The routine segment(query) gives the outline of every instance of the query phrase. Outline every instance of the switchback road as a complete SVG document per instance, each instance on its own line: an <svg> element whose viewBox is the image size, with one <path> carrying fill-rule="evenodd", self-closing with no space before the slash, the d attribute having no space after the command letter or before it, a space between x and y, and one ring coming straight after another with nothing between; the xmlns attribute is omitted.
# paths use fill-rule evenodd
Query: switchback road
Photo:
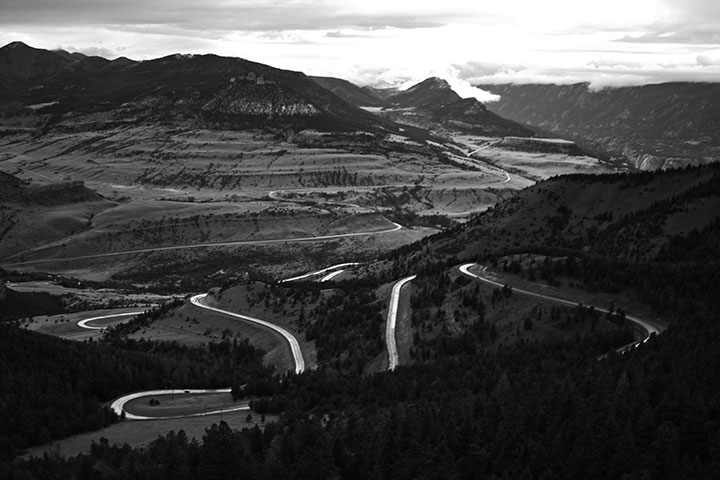
<svg viewBox="0 0 720 480"><path fill-rule="evenodd" d="M207 296L207 294L198 294L189 299L194 306L252 323L260 325L270 329L280 334L289 344L294 361L296 373L302 373L305 369L305 364L301 348L298 341L294 335L284 328L267 321L209 306L202 302Z"/></svg>

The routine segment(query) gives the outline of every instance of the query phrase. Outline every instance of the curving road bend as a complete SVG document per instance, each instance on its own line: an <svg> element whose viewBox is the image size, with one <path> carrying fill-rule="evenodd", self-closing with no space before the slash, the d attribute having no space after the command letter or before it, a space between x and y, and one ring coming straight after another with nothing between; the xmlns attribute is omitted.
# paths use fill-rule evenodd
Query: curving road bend
<svg viewBox="0 0 720 480"><path fill-rule="evenodd" d="M499 142L489 142L472 151L465 156L472 159L474 154L498 143ZM506 178L503 182L497 182L503 184L510 182L511 178L509 173L505 170L501 168L494 165L489 165L499 170L505 174Z"/></svg>
<svg viewBox="0 0 720 480"><path fill-rule="evenodd" d="M417 277L415 275L403 278L394 284L391 295L387 318L386 329L386 342L388 353L388 370L394 370L399 363L399 358L395 334L395 330L399 303L400 293L403 286Z"/></svg>
<svg viewBox="0 0 720 480"><path fill-rule="evenodd" d="M223 413L227 413L244 410L250 410L249 402L243 402L239 405L227 408L192 414L187 414L175 416L148 416L138 415L130 413L125 410L125 404L132 400L149 396L175 395L186 394L199 394L230 393L232 388L225 388L223 389L174 389L143 391L125 395L116 399L111 403L110 408L119 416L125 415L125 418L131 420L164 420L181 418L205 416Z"/></svg>
<svg viewBox="0 0 720 480"><path fill-rule="evenodd" d="M646 321L630 315L626 315L626 319L636 324L646 332L645 337L641 340L624 346L619 350L624 350L648 341L653 334L660 334L661 330L656 326ZM579 302L574 302L559 298L519 289L513 287L513 292L519 293L572 306L577 306ZM481 275L470 272L469 269L477 265L476 263L469 263L460 266L459 271L468 276L479 280L494 286L503 287L504 285L484 277ZM604 313L610 313L608 310L594 306L594 310ZM485 272L486 267L481 271Z"/></svg>
<svg viewBox="0 0 720 480"><path fill-rule="evenodd" d="M132 400L149 396L155 396L177 394L202 394L231 393L231 387L219 389L174 389L154 390L137 392L121 396L113 401L109 407L119 416L125 415L126 420L161 420L202 416L246 410L250 409L248 401L233 407L199 413L174 416L147 416L133 414L125 410L125 405ZM207 295L206 293L196 295L190 298L191 305L235 318L264 326L280 334L289 343L294 360L296 373L302 373L305 368L304 358L298 341L290 332L279 326L263 320L209 306L201 302ZM101 329L106 327L94 327L86 323L97 319L136 314L141 312L136 312L89 318L78 322L79 326L90 329Z"/></svg>
<svg viewBox="0 0 720 480"><path fill-rule="evenodd" d="M77 322L77 326L85 329L96 330L103 330L107 328L107 326L98 326L88 325L88 323L94 321L108 318L112 318L138 315L144 313L142 310L137 312L128 312L106 315L93 317L84 319Z"/></svg>
<svg viewBox="0 0 720 480"><path fill-rule="evenodd" d="M208 294L204 293L193 296L190 300L194 306L242 320L257 324L268 328L280 334L287 341L290 346L295 366L295 373L302 373L305 369L305 364L301 349L298 341L294 335L284 328L269 322L249 316L243 315L209 306L201 302Z"/></svg>

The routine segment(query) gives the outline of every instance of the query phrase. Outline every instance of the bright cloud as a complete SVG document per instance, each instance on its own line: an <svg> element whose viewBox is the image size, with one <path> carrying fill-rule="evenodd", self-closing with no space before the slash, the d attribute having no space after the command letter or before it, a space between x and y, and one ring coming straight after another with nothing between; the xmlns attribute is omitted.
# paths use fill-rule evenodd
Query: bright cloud
<svg viewBox="0 0 720 480"><path fill-rule="evenodd" d="M211 0L129 0L122 2L103 0L4 0L0 5L0 45L19 40L40 48L62 48L111 57L120 55L143 60L173 53L211 53L240 57L316 75L339 76L361 84L396 85L436 75L446 79L460 95L489 99L469 84L508 82L586 82L600 86L683 80L720 81L718 54L720 47L720 3L715 0L607 0L601 2L509 0L489 2L406 0Z"/></svg>

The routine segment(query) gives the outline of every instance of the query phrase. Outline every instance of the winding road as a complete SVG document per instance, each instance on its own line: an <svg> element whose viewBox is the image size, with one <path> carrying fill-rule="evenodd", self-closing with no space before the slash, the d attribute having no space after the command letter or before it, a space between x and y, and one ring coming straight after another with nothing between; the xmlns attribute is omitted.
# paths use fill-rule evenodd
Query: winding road
<svg viewBox="0 0 720 480"><path fill-rule="evenodd" d="M249 403L245 402L231 407L198 413L174 416L148 416L133 414L125 410L126 403L136 399L151 396L186 394L207 394L230 393L232 388L220 389L175 389L155 390L131 393L115 399L111 404L112 411L130 420L152 420L202 416L245 410L249 410ZM267 321L210 306L204 302L208 294L199 294L190 298L190 303L196 307L262 326L280 334L290 346L296 373L302 373L305 369L305 362L299 342L293 334L284 328ZM396 326L402 288L417 277L412 275L396 281L392 288L387 316L385 336L388 355L388 371L394 370L399 364L399 356L396 338ZM644 338L623 347L621 351L647 341L652 335L661 333L663 328L633 316L626 315L627 319L640 327L645 333ZM347 266L356 265L358 263L350 262L332 266L316 271L282 280L283 283L331 272L320 280L323 281L343 271L338 269ZM470 272L470 269L478 265L474 263L467 263L458 267L462 274L497 287L505 286L482 275L486 268L479 273ZM125 312L125 313L105 315L79 320L78 326L88 329L102 329L107 327L89 325L90 322L101 319L136 315L143 312ZM513 288L513 292L531 296L571 306L578 306L577 302L520 289ZM598 312L609 313L606 309L595 307Z"/></svg>
<svg viewBox="0 0 720 480"><path fill-rule="evenodd" d="M210 415L245 410L249 410L249 403L245 402L236 406L199 413L174 416L147 416L133 414L125 410L125 405L129 402L136 399L151 396L156 396L182 394L207 394L230 393L231 387L219 389L174 389L156 390L137 392L124 395L114 400L111 404L111 409L119 416L125 415L126 420L159 420ZM269 322L249 316L239 314L207 305L201 301L208 297L206 293L196 295L190 298L191 305L265 327L279 334L288 342L293 358L296 373L302 373L305 369L305 363L299 343L296 337L284 328ZM102 317L96 317L80 321L84 322L121 315L110 315ZM105 328L89 326L85 323L82 328Z"/></svg>
<svg viewBox="0 0 720 480"><path fill-rule="evenodd" d="M625 318L634 323L645 331L645 338L620 348L621 351L638 345L641 343L647 342L652 335L660 334L662 329L655 325L649 322L627 314ZM575 307L579 303L559 298L519 289L513 287L513 292L536 297ZM503 287L504 285L477 274L469 271L470 268L477 266L477 263L469 263L460 266L459 271L468 276L498 287ZM594 310L604 313L610 313L608 310L594 306ZM481 271L485 272L486 267Z"/></svg>
<svg viewBox="0 0 720 480"><path fill-rule="evenodd" d="M210 415L250 409L247 402L230 408L200 413L169 417L137 415L126 411L124 406L129 402L142 397L181 394L206 394L231 393L231 388L221 389L171 389L136 392L121 396L111 403L111 409L119 416L124 415L127 420L155 420ZM305 363L300 345L296 337L290 332L284 328L267 321L210 306L203 302L207 297L206 293L196 295L190 298L190 303L197 307L259 325L268 328L281 335L287 342L290 347L293 358L296 373L302 373L305 369ZM404 285L413 280L417 276L413 275L400 280L393 285L388 312L386 326L386 341L388 353L388 370L394 370L399 363L399 358L395 334L395 330L401 290ZM332 273L323 277L321 281L327 280L329 276L338 274L344 271L336 269L359 264L354 262L350 262L331 266L321 270L283 280L287 282L325 273L331 271ZM77 322L80 327L90 329L103 329L107 327L87 325L92 321L107 318L135 315L143 312L128 312L120 314L114 314L89 318Z"/></svg>
<svg viewBox="0 0 720 480"><path fill-rule="evenodd" d="M235 318L260 325L270 329L280 334L289 344L293 358L296 373L302 373L305 369L305 364L301 348L298 341L294 335L284 328L269 322L249 316L243 315L213 307L207 305L201 302L207 297L207 294L199 294L191 297L190 301L194 306Z"/></svg>
<svg viewBox="0 0 720 480"><path fill-rule="evenodd" d="M476 153L485 149L498 143L499 141L494 142L489 142L470 152L466 156L469 158L473 158L472 156ZM503 184L510 182L511 178L509 173L505 170L492 164L487 164L499 170L505 174L506 178L503 182L497 182Z"/></svg>

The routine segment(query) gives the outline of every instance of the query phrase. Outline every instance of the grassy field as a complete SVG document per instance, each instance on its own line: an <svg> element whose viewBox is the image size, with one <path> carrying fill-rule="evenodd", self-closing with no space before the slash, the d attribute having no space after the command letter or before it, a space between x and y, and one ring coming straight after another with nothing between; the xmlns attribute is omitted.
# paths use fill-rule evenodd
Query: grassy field
<svg viewBox="0 0 720 480"><path fill-rule="evenodd" d="M223 242L252 241L382 230L391 225L386 218L398 209L422 216L440 216L462 221L506 198L533 181L516 174L508 176L497 166L465 157L458 145L420 144L396 135L379 138L361 134L337 135L305 130L286 137L254 131L234 132L157 126L106 130L99 132L49 133L39 139L21 135L0 139L3 152L0 169L40 184L79 179L105 198L94 202L26 208L8 213L9 229L0 241L0 258L13 261L61 258L144 249ZM317 259L341 262L369 258L435 233L444 223L431 221L412 223L429 227L308 246L286 244L253 248L206 248L160 254L132 254L115 257L12 266L25 271L47 271L94 280L120 279L143 285L149 284L143 269L156 265L159 271L181 272L183 265L194 265L194 271L223 283L231 278L222 275L222 266L211 271L202 266L219 251L233 254L232 268L281 275L281 271L319 268L327 264ZM467 138L467 145L480 140ZM162 282L165 275L155 275Z"/></svg>
<svg viewBox="0 0 720 480"><path fill-rule="evenodd" d="M248 338L253 345L266 351L264 362L269 365L274 365L278 372L283 372L294 368L292 357L289 347L282 337L272 330L217 313L196 307L187 302L186 304L143 329L131 335L130 338L141 338L164 341L174 341L186 345L200 345L235 338L241 339ZM252 313L237 308L224 308L236 313L252 315ZM265 319L261 312L256 316ZM309 346L301 345L306 350ZM223 309L223 305L216 305ZM211 304L213 299L208 299Z"/></svg>
<svg viewBox="0 0 720 480"><path fill-rule="evenodd" d="M216 410L230 409L245 405L248 401L234 401L230 393L217 394L184 394L154 395L150 397L143 397L132 400L125 404L125 410L129 413L142 416L165 417L193 415ZM155 400L158 404L151 404L151 400Z"/></svg>
<svg viewBox="0 0 720 480"><path fill-rule="evenodd" d="M101 430L77 435L45 445L30 448L25 456L42 456L45 452L52 453L56 452L63 456L72 456L88 452L93 441L99 442L101 438L106 438L110 444L127 444L133 447L143 446L148 444L160 435L164 435L172 431L178 432L182 429L189 438L201 439L207 428L222 421L227 422L231 427L236 429L251 428L257 425L262 428L266 423L277 421L278 417L274 415L267 415L263 423L261 415L254 412L239 411L235 412L205 416L166 420L126 421L108 426ZM252 416L251 421L247 422L248 412Z"/></svg>
<svg viewBox="0 0 720 480"><path fill-rule="evenodd" d="M39 316L35 317L30 321L24 323L25 328L42 333L73 340L82 341L89 339L98 339L102 334L102 330L93 330L79 327L76 323L82 320L88 318L106 315L112 315L127 312L143 311L143 308L131 307L126 308L94 310L48 316ZM110 326L128 321L131 317L120 317L98 320L91 323L95 326Z"/></svg>
<svg viewBox="0 0 720 480"><path fill-rule="evenodd" d="M296 324L302 307L307 311L315 307L316 302L302 300L296 301L294 297L286 298L283 287L276 287L261 283L254 283L247 285L237 285L214 293L211 301L215 302L214 306L231 311L245 314L253 317L262 319L281 326L291 332L297 338L303 352L306 368L312 368L316 363L316 349L314 343L307 340Z"/></svg>
<svg viewBox="0 0 720 480"><path fill-rule="evenodd" d="M485 161L531 180L541 180L558 175L578 173L607 173L615 171L617 167L601 162L597 158L586 156L575 156L559 153L548 153L528 152L506 149L496 143L499 139L466 135L454 136L454 140L463 145L470 151L475 150L484 145L491 144L476 153L474 157ZM524 186L529 186L531 182Z"/></svg>

